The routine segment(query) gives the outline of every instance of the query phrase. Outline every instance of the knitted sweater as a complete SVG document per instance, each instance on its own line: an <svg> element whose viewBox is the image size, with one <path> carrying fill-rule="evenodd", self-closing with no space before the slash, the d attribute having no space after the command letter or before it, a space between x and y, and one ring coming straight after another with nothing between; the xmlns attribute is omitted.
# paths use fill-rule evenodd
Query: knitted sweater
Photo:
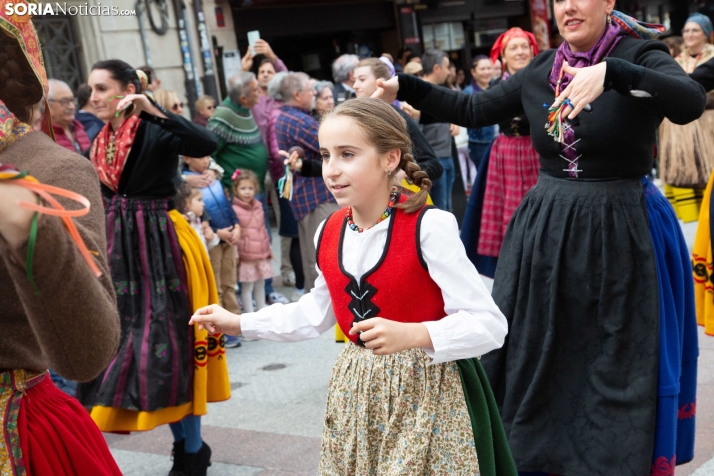
<svg viewBox="0 0 714 476"><path fill-rule="evenodd" d="M232 186L232 175L236 169L240 168L253 171L258 177L262 192L268 165L268 152L263 142L261 134L250 110L241 107L235 104L227 97L207 122L207 129L215 134L218 139L218 148L213 157L216 161L225 171L222 182L227 189Z"/></svg>

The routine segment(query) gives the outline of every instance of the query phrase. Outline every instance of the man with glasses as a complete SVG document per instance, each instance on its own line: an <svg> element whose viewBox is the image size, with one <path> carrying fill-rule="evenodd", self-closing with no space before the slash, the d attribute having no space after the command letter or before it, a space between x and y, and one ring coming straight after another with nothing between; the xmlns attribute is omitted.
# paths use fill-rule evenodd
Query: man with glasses
<svg viewBox="0 0 714 476"><path fill-rule="evenodd" d="M83 154L90 146L90 141L85 131L84 127L76 118L77 105L76 100L72 91L68 84L62 81L54 79L50 79L48 97L51 118L56 141L60 145L79 154Z"/></svg>

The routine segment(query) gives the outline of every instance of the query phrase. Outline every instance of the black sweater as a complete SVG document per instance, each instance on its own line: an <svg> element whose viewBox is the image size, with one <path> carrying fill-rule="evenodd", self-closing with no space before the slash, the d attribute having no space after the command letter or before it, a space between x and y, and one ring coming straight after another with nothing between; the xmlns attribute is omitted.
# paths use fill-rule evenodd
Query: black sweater
<svg viewBox="0 0 714 476"><path fill-rule="evenodd" d="M696 119L702 114L705 104L705 90L687 75L671 57L663 42L639 40L629 36L622 39L607 60L606 91L592 103L592 112L581 112L573 123L577 145L581 180L624 177L638 178L651 171L656 131L664 116L678 124L685 124ZM495 86L477 95L467 95L427 83L409 75L399 74L399 99L408 102L417 109L464 127L477 128L501 122L524 113L530 119L533 144L540 155L541 168L552 176L568 178L567 162L560 157L561 147L546 132L547 108L554 100L554 92L548 81L556 51L551 49L535 57L528 67ZM649 97L637 97L630 94L631 89L641 96L643 92Z"/></svg>
<svg viewBox="0 0 714 476"><path fill-rule="evenodd" d="M441 177L443 173L443 168L432 148L428 142L416 121L410 117L407 113L400 109L395 108L400 115L404 118L407 124L407 130L412 142L412 153L416 162L424 172L428 173L429 179L433 181ZM322 177L322 162L305 159L300 174L305 177Z"/></svg>
<svg viewBox="0 0 714 476"><path fill-rule="evenodd" d="M174 197L179 179L178 173L179 155L185 155L191 157L204 157L212 154L218 148L215 136L204 128L193 123L180 116L167 112L163 112L168 116L167 120L142 111L140 115L141 122L137 129L136 135L120 179L117 193L126 197L157 198ZM114 193L107 187L102 184L102 191L106 196Z"/></svg>
<svg viewBox="0 0 714 476"><path fill-rule="evenodd" d="M714 89L714 58L701 65L696 68L689 76L696 81L704 87L707 92Z"/></svg>

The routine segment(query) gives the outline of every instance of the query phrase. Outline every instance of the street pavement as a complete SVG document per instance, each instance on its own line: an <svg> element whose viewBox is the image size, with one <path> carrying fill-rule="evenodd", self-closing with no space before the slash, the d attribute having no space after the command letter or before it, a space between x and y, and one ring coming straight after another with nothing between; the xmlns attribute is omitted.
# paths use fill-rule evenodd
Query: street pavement
<svg viewBox="0 0 714 476"><path fill-rule="evenodd" d="M213 450L212 465L208 471L208 476L291 476L314 475L318 466L325 401L332 366L343 346L335 342L333 330L314 340L295 343L280 343L265 341L244 342L241 348L226 349L232 390L232 398L225 402L210 404L202 426L203 437ZM676 476L714 476L714 337L706 336L700 327L700 347L695 460L677 468ZM127 435L105 435L110 448L125 476L142 476L167 475L171 466L170 455L173 439L167 425L152 431ZM690 250L693 242L696 222L682 226ZM275 287L289 296L288 288ZM275 278L275 284L280 285L280 278Z"/></svg>

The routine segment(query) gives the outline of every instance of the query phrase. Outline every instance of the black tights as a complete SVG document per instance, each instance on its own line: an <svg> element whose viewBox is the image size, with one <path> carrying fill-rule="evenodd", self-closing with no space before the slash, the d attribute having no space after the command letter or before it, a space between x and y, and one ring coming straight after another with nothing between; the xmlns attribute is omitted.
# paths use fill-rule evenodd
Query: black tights
<svg viewBox="0 0 714 476"><path fill-rule="evenodd" d="M299 238L292 238L290 248L290 259L295 275L295 279L296 283L295 285L297 289L304 289L305 281L301 256Z"/></svg>

